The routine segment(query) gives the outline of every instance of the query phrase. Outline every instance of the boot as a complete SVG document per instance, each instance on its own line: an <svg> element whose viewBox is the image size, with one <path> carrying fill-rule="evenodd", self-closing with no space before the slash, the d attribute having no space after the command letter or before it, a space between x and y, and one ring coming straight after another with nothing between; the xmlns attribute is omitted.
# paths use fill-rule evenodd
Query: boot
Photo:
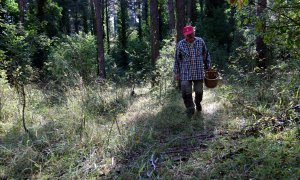
<svg viewBox="0 0 300 180"><path fill-rule="evenodd" d="M188 117L191 118L195 111L194 106L192 95L193 94L187 94L183 93L182 95L186 109L187 109L186 112Z"/></svg>
<svg viewBox="0 0 300 180"><path fill-rule="evenodd" d="M202 109L201 102L203 97L203 93L202 92L200 93L195 93L195 100L196 108L198 112L202 111Z"/></svg>

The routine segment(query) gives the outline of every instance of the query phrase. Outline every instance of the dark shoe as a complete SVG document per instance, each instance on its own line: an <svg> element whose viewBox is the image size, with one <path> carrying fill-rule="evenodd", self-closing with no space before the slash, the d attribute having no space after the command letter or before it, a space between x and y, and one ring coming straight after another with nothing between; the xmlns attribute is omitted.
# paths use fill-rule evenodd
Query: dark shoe
<svg viewBox="0 0 300 180"><path fill-rule="evenodd" d="M193 114L195 113L195 109L193 108L188 108L186 111L187 116L188 118L192 118Z"/></svg>
<svg viewBox="0 0 300 180"><path fill-rule="evenodd" d="M199 105L197 105L196 108L198 112L201 112L202 111L202 107L201 104Z"/></svg>

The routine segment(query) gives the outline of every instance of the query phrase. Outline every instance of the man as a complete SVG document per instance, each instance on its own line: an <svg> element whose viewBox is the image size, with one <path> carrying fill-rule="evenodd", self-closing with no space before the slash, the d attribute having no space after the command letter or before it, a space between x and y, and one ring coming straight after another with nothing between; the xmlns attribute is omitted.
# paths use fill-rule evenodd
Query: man
<svg viewBox="0 0 300 180"><path fill-rule="evenodd" d="M197 111L202 111L201 103L203 95L203 86L204 70L209 70L211 67L211 59L206 47L205 43L201 37L195 37L195 29L191 26L184 26L183 33L185 38L177 43L176 50L174 65L174 69L173 70L175 75L175 79L181 81L181 88L182 96L186 109L187 117L191 118L195 111L195 106L193 101L192 90L194 87L195 95L195 102Z"/></svg>

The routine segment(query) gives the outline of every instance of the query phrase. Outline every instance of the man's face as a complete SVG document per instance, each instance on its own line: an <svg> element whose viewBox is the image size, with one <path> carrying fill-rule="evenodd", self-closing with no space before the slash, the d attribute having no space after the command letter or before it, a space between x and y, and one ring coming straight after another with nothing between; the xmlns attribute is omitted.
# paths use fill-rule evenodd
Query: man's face
<svg viewBox="0 0 300 180"><path fill-rule="evenodd" d="M186 41L190 43L192 43L194 40L195 34L194 33L190 33L192 34L185 35Z"/></svg>

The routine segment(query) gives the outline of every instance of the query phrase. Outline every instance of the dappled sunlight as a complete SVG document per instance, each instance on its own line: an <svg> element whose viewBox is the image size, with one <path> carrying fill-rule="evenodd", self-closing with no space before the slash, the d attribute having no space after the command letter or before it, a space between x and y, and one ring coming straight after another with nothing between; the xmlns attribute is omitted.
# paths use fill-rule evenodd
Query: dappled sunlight
<svg viewBox="0 0 300 180"><path fill-rule="evenodd" d="M206 114L211 115L223 109L224 108L221 102L217 96L215 91L213 90L204 90L203 100L202 104L203 108L203 113Z"/></svg>

